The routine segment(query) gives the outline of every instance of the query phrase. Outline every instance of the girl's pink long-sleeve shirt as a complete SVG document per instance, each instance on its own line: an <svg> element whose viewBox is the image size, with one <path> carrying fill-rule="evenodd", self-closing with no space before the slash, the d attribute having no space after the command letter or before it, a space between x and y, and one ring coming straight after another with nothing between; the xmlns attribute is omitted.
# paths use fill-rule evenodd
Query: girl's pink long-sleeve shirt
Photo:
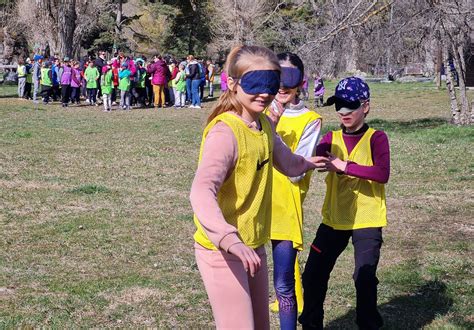
<svg viewBox="0 0 474 330"><path fill-rule="evenodd" d="M209 132L204 142L201 161L199 165L191 188L190 199L193 210L211 242L216 246L226 251L233 245L241 242L235 227L226 222L217 202L217 194L223 183L232 173L238 158L238 148L237 141L230 127L223 122L218 122ZM304 157L293 154L276 133L273 126L274 141L273 156L273 165L277 170L290 177L296 177L315 167L313 163L307 161ZM254 121L253 123L248 124L249 128L258 130L257 125Z"/></svg>

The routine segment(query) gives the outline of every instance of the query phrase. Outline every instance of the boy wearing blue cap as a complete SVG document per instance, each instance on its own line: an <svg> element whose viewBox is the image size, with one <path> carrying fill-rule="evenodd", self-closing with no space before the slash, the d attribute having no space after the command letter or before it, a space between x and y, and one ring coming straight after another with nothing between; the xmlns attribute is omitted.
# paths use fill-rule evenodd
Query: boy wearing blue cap
<svg viewBox="0 0 474 330"><path fill-rule="evenodd" d="M32 71L33 93L33 101L37 102L37 96L40 91L41 73L42 64L43 56L36 54L33 59L34 62Z"/></svg>
<svg viewBox="0 0 474 330"><path fill-rule="evenodd" d="M335 105L341 124L341 129L327 133L323 138L316 151L317 156L328 156L323 171L328 172L326 179L327 190L322 210L323 219L312 244L303 275L304 301L304 308L299 320L304 329L323 329L324 303L330 275L338 257L345 249L351 236L354 249L355 267L353 278L355 283L357 300L356 313L356 323L360 329L379 329L384 323L377 309L377 280L376 273L382 242L382 227L386 226L386 207L384 185L388 181L390 169L390 155L388 139L384 132L372 129L364 121L370 109L370 91L368 85L358 77L349 77L339 81L334 95L327 100L327 105Z"/></svg>

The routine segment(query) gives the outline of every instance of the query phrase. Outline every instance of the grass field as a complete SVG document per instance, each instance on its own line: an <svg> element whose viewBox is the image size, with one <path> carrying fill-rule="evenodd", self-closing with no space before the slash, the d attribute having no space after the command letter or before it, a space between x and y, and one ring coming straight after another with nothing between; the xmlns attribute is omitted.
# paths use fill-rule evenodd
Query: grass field
<svg viewBox="0 0 474 330"><path fill-rule="evenodd" d="M34 107L32 102L14 99L14 88L2 87L0 94L0 328L39 326L66 328L154 326L172 328L206 328L213 325L209 304L194 260L192 235L194 230L188 195L195 169L202 130L211 103L204 103L204 110L134 110L130 112L102 113L100 108L85 107L64 109L57 105ZM372 84L372 108L369 118L373 127L386 130L391 143L392 169L387 194L389 225L384 231L384 242L379 270L379 305L388 329L443 328L469 329L474 327L473 294L474 127L455 127L448 124L449 105L446 91L438 91L430 84L413 84ZM350 245L340 258L332 275L326 305L326 325L330 328L353 328L355 297L352 279L352 249ZM319 214L325 189L322 175L315 174L305 205L305 241L311 242L321 219ZM324 108L320 112L324 118L324 131L337 127L337 118L333 109ZM307 248L299 257L303 267L308 253ZM278 328L278 317L272 314L272 325Z"/></svg>

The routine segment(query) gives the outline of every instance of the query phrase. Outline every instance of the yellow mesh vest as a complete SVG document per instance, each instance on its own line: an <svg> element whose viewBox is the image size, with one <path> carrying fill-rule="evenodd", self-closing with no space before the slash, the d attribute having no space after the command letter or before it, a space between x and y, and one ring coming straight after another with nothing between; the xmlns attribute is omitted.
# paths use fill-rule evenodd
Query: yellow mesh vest
<svg viewBox="0 0 474 330"><path fill-rule="evenodd" d="M205 129L201 143L200 160L202 156L202 150L205 139L210 129L219 121L226 123L232 130L238 144L238 159L232 174L226 179L217 195L218 204L227 222L237 228L240 239L249 247L256 248L266 243L270 236L272 176L273 162L272 158L273 144L273 134L270 124L265 115L261 114L259 120L262 127L261 131L252 130L240 119L231 113L223 113L210 122ZM194 237L195 241L207 249L217 250L216 246L210 241L195 214L194 221L197 228Z"/></svg>
<svg viewBox="0 0 474 330"><path fill-rule="evenodd" d="M303 214L302 205L309 187L312 171L308 171L304 177L299 182L295 183L291 182L289 178L275 169L274 168L273 173L272 208L271 239L278 240L289 240L293 242L293 247L299 250L303 250ZM276 130L279 135L287 146L294 152L296 149L306 126L311 122L322 117L316 113L311 111L295 117L281 117Z"/></svg>
<svg viewBox="0 0 474 330"><path fill-rule="evenodd" d="M340 175L330 171L326 178L327 189L322 211L323 223L337 230L346 230L375 227L381 227L386 226L386 206L384 184L379 183L369 180L361 179L345 175ZM371 166L373 165L371 153L370 138L376 130L369 128L349 155L342 136L342 130L333 131L332 138L331 153L343 160L350 160L360 165Z"/></svg>

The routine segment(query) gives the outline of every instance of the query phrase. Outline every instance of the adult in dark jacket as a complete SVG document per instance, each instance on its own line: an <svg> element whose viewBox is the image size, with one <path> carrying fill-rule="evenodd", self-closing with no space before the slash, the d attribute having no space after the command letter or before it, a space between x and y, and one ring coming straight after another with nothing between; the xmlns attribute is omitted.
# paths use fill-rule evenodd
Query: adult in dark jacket
<svg viewBox="0 0 474 330"><path fill-rule="evenodd" d="M100 99L102 95L101 90L100 82L101 80L100 78L102 74L102 68L106 65L106 61L105 56L106 55L105 51L101 51L103 50L99 51L98 58L94 60L94 66L98 69L99 73L99 78L97 81L98 91L98 95L96 96Z"/></svg>
<svg viewBox="0 0 474 330"><path fill-rule="evenodd" d="M171 75L171 74L167 65L160 55L154 55L154 63L148 66L147 71L151 77L151 82L153 86L154 98L154 107L165 107L165 88Z"/></svg>
<svg viewBox="0 0 474 330"><path fill-rule="evenodd" d="M191 80L191 104L190 108L201 108L201 102L199 92L199 87L201 83L201 73L198 62L194 58L191 54L188 57L189 64L188 62L188 72L185 78Z"/></svg>

